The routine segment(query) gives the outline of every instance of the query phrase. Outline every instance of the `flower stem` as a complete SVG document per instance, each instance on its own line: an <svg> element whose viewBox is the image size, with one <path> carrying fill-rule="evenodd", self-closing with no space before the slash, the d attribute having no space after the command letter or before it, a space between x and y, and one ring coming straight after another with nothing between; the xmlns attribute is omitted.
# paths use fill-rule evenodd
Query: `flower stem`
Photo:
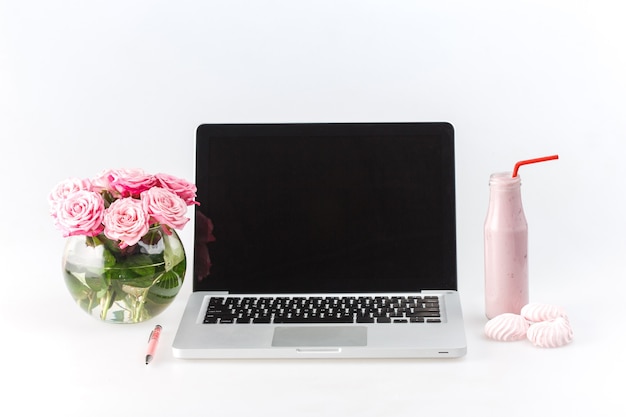
<svg viewBox="0 0 626 417"><path fill-rule="evenodd" d="M105 320L108 313L109 308L111 307L115 299L115 292L116 291L112 290L112 286L109 286L106 292L105 298L101 299L102 312L101 310L101 320Z"/></svg>
<svg viewBox="0 0 626 417"><path fill-rule="evenodd" d="M143 308L143 300L144 294L142 293L143 294L136 296L138 297L133 297L134 299L132 310L132 316L131 320L134 322L139 322L140 320Z"/></svg>

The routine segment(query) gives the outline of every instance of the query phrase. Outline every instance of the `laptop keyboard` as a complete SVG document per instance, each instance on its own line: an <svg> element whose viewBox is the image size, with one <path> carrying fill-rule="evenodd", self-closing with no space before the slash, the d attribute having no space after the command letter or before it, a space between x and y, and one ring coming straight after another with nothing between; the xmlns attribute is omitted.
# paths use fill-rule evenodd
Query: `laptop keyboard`
<svg viewBox="0 0 626 417"><path fill-rule="evenodd" d="M226 297L211 297L205 314L204 323L232 324L271 323L277 324L290 323L426 323L441 322L439 296L410 296L394 297L390 296L360 297L351 296L325 297L243 297L224 296Z"/></svg>

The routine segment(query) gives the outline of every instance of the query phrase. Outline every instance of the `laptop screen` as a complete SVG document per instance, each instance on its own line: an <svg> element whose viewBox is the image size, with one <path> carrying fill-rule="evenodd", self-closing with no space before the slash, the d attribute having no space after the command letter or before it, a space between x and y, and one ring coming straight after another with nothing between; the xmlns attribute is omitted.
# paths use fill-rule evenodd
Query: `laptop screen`
<svg viewBox="0 0 626 417"><path fill-rule="evenodd" d="M234 293L410 292L428 289L457 289L454 166L454 133L451 125L442 123L339 124L313 124L201 125L197 131L196 156L196 186L200 205L196 207L194 265L194 290L228 291Z"/></svg>

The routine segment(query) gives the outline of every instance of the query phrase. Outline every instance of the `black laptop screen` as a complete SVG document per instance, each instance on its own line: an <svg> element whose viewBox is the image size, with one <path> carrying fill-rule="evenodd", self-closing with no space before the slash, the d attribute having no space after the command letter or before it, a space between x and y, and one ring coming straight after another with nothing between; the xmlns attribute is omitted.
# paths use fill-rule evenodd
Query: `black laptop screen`
<svg viewBox="0 0 626 417"><path fill-rule="evenodd" d="M194 290L228 291L233 293L405 292L426 289L456 289L455 189L454 184L454 138L452 126L444 123L383 124L201 125L197 132L196 182L200 206L196 207L194 265Z"/></svg>

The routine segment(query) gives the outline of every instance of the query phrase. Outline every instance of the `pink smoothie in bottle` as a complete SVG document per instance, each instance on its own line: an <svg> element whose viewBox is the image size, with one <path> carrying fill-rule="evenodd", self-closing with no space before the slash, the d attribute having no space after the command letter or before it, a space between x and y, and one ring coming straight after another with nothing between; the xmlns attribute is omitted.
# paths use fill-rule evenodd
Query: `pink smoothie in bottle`
<svg viewBox="0 0 626 417"><path fill-rule="evenodd" d="M519 176L512 177L511 172L491 174L490 179L490 194L488 211L484 226L485 298L486 317L490 319L504 313L520 314L521 308L529 302L528 278L528 228L521 200L521 181Z"/></svg>

